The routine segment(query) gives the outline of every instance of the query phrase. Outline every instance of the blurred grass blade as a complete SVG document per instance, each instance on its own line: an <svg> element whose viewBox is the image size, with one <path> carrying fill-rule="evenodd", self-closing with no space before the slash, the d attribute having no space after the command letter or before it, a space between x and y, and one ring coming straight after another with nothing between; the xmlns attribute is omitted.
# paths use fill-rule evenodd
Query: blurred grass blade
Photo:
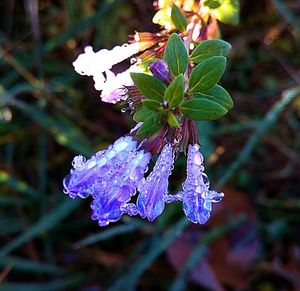
<svg viewBox="0 0 300 291"><path fill-rule="evenodd" d="M117 290L128 291L135 290L136 285L139 279L145 271L158 256L161 255L177 236L180 235L183 230L189 225L189 221L185 218L180 219L177 223L166 232L166 234L156 240L146 254L140 258L137 262L131 265L130 269L115 282L108 290L111 291L119 291Z"/></svg>
<svg viewBox="0 0 300 291"><path fill-rule="evenodd" d="M105 240L107 240L119 235L133 232L144 227L144 224L126 224L124 225L120 225L112 227L106 230L99 233L94 234L90 235L83 239L75 243L74 246L75 248L79 248L93 244Z"/></svg>
<svg viewBox="0 0 300 291"><path fill-rule="evenodd" d="M34 224L30 226L27 230L22 233L13 240L0 249L0 257L8 254L19 247L43 233L48 231L54 227L63 219L71 213L74 209L78 207L82 200L77 199L73 200L66 198L62 201L60 201L58 206L53 210L44 216Z"/></svg>
<svg viewBox="0 0 300 291"><path fill-rule="evenodd" d="M30 204L30 202L27 198L27 200L16 197L10 197L0 194L0 206L21 206ZM1 177L1 172L0 175Z"/></svg>
<svg viewBox="0 0 300 291"><path fill-rule="evenodd" d="M35 273L39 274L40 273L54 275L61 274L65 271L63 269L57 266L50 264L40 263L29 260L11 256L4 256L6 257L1 257L0 262L0 267L5 268L3 267L10 266L11 266L13 271L19 271L27 273Z"/></svg>
<svg viewBox="0 0 300 291"><path fill-rule="evenodd" d="M297 18L288 8L283 0L272 0L272 2L278 11L287 23L293 26L297 33L300 33L300 24L299 17Z"/></svg>
<svg viewBox="0 0 300 291"><path fill-rule="evenodd" d="M57 36L52 39L48 40L46 44L42 47L42 51L43 53L47 53L49 52L56 47L67 42L70 39L76 36L78 36L82 33L86 31L89 27L93 25L107 14L118 6L124 0L119 0L115 1L103 1L102 5L100 7L96 12L95 14L82 20L77 24L79 25L74 25L70 26L68 30L64 33Z"/></svg>
<svg viewBox="0 0 300 291"><path fill-rule="evenodd" d="M4 94L0 97L2 98L0 104L12 106L18 109L41 126L50 132L58 143L68 148L76 153L81 153L85 155L89 155L92 153L90 144L89 144L88 140L81 131L70 122L63 122L58 120L51 117L42 109L37 106L32 105L24 102L13 97L17 94L28 92L30 89L32 93L38 89L31 86L27 86L23 85L16 88L14 88L10 91L4 91Z"/></svg>
<svg viewBox="0 0 300 291"><path fill-rule="evenodd" d="M291 89L284 91L280 100L276 102L261 121L258 126L255 132L248 141L243 148L240 153L237 159L232 163L219 181L217 185L218 189L222 188L225 184L236 172L239 167L248 160L251 154L262 137L270 128L277 120L282 111L300 94L300 87L296 87Z"/></svg>
<svg viewBox="0 0 300 291"><path fill-rule="evenodd" d="M77 290L75 287L77 286L85 280L85 276L81 274L77 274L69 277L58 279L44 283L36 283L34 282L30 283L26 282L22 283L2 283L0 286L0 290L3 291L46 291L67 290Z"/></svg>
<svg viewBox="0 0 300 291"><path fill-rule="evenodd" d="M0 185L3 184L5 184L11 188L9 189L12 189L21 193L34 197L38 197L40 194L33 188L28 185L24 182L17 179L13 177L8 173L4 171L0 170Z"/></svg>
<svg viewBox="0 0 300 291"><path fill-rule="evenodd" d="M24 226L24 223L26 223L26 219L25 219L22 221L21 222L19 218L5 216L1 216L0 219L0 236L3 236L9 234L16 233L22 230ZM6 214L5 212L4 215Z"/></svg>
<svg viewBox="0 0 300 291"><path fill-rule="evenodd" d="M240 215L236 220L228 224L224 224L220 226L214 228L206 233L200 240L197 246L195 247L182 268L176 279L170 288L170 291L178 291L185 290L185 286L187 277L189 272L198 264L205 254L209 245L217 239L223 236L228 233L241 224L246 221L246 215Z"/></svg>
<svg viewBox="0 0 300 291"><path fill-rule="evenodd" d="M70 26L68 30L63 33L59 35L49 39L41 48L41 56L46 55L52 50L62 44L64 44L69 40L75 37L79 36L83 33L90 27L96 23L107 14L117 7L121 3L125 0L118 0L111 3L105 1L93 15L82 20L76 25ZM7 74L2 78L0 83L6 86L11 85L19 77L19 73L14 69L11 73ZM26 59L31 61L25 61L21 64L25 69L31 66L34 59L33 54L32 57L29 57Z"/></svg>

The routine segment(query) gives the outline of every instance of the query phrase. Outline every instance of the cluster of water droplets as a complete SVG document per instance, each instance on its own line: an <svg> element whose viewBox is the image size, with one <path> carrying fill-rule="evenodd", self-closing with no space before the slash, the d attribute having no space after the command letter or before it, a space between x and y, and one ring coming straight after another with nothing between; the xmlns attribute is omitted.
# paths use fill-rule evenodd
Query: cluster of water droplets
<svg viewBox="0 0 300 291"><path fill-rule="evenodd" d="M141 182L138 188L139 194L137 201L137 206L139 213L143 218L147 217L149 221L152 221L163 212L165 204L165 197L168 193L168 179L173 169L174 158L174 154L171 145L167 144L164 147L152 171L148 177Z"/></svg>
<svg viewBox="0 0 300 291"><path fill-rule="evenodd" d="M81 155L75 157L72 163L73 168L68 176L63 180L64 192L72 198L80 197L85 198L90 195L94 198L91 204L93 220L97 220L100 226L105 226L112 222L118 221L124 213L131 215L138 215L152 221L162 213L167 202L182 201L184 213L191 222L204 224L209 219L212 208L212 202L220 202L225 195L210 189L209 179L204 172L203 157L198 144L189 145L187 159L187 177L182 186L183 190L174 196L168 193L168 180L173 169L174 159L174 152L171 144L165 144L150 174L145 179L144 176L151 158L151 154L144 151L141 145L131 137L127 136L119 139L105 150L98 152L87 160ZM136 204L131 202L132 197L139 191Z"/></svg>
<svg viewBox="0 0 300 291"><path fill-rule="evenodd" d="M197 143L193 145L189 145L188 151L187 166L187 177L183 185L183 191L178 194L183 203L183 209L188 219L194 223L199 223L203 224L209 219L212 208L211 203L221 201L224 196L224 193L219 193L213 190L209 189L210 185L209 180L207 176L204 172L203 157L200 151L199 152L200 147Z"/></svg>
<svg viewBox="0 0 300 291"><path fill-rule="evenodd" d="M146 153L142 150L137 150L137 142L130 137L123 137L119 139L105 151L98 152L86 161L82 156L75 157L72 164L74 168L68 176L64 180L65 193L74 199L78 196L82 198L92 195L93 199L91 206L93 211L92 216L92 220L98 220L99 225L103 226L115 221L119 220L123 213L127 213L130 215L137 215L137 209L129 202L132 196L136 194L137 187L144 175L151 157L150 153Z"/></svg>

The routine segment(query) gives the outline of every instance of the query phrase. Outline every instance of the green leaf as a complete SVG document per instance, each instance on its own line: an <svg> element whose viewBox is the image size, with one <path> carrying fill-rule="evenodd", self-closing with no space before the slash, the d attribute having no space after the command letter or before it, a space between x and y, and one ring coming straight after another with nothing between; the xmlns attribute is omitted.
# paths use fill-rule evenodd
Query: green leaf
<svg viewBox="0 0 300 291"><path fill-rule="evenodd" d="M165 92L164 97L164 99L168 101L169 108L173 109L174 108L175 108L180 104L183 99L184 95L184 78L182 74L180 74L180 75L176 77L168 87Z"/></svg>
<svg viewBox="0 0 300 291"><path fill-rule="evenodd" d="M179 74L184 74L187 68L188 64L188 56L187 51L181 38L175 33L173 33L170 37L167 44L164 55L164 59L173 75L176 76L181 75Z"/></svg>
<svg viewBox="0 0 300 291"><path fill-rule="evenodd" d="M169 112L168 115L167 121L170 126L176 128L180 127L179 126L179 122L176 116L171 112Z"/></svg>
<svg viewBox="0 0 300 291"><path fill-rule="evenodd" d="M186 18L181 11L177 6L177 5L173 3L171 13L171 19L173 23L178 30L185 33L187 25L187 20Z"/></svg>
<svg viewBox="0 0 300 291"><path fill-rule="evenodd" d="M133 120L137 122L143 122L148 116L152 114L152 111L151 111L147 108L145 106L141 106L141 107L137 109L138 110L134 113L133 118Z"/></svg>
<svg viewBox="0 0 300 291"><path fill-rule="evenodd" d="M162 81L155 77L148 75L144 73L131 73L131 77L133 80L135 84L143 95L148 98L153 99L160 101L163 100L164 93L166 89L166 86Z"/></svg>
<svg viewBox="0 0 300 291"><path fill-rule="evenodd" d="M163 124L162 124L160 116L157 114L155 114L151 113L153 114L147 117L139 129L137 133L137 135L142 136L149 135L155 133L161 129Z"/></svg>
<svg viewBox="0 0 300 291"><path fill-rule="evenodd" d="M161 108L162 110L162 107L161 102L157 101L153 99L146 99L142 101L142 104L147 108L152 111L156 112L160 110Z"/></svg>
<svg viewBox="0 0 300 291"><path fill-rule="evenodd" d="M195 67L192 72L190 76L189 83L189 92L205 92L216 84L217 84L223 74L225 70L226 64L226 58L222 56L216 56L208 59L202 62Z"/></svg>
<svg viewBox="0 0 300 291"><path fill-rule="evenodd" d="M189 118L193 120L213 120L218 118L224 115L228 112L228 110L215 101L205 98L201 98L193 97L193 98L184 102L180 108L182 113Z"/></svg>
<svg viewBox="0 0 300 291"><path fill-rule="evenodd" d="M226 109L229 110L234 106L233 101L229 93L222 87L218 85L216 85L210 89L204 94L199 93L195 93L194 96L198 98L204 96L215 102L218 103Z"/></svg>
<svg viewBox="0 0 300 291"><path fill-rule="evenodd" d="M222 40L204 40L206 41L201 41L197 47L195 48L190 57L190 60L194 62L199 63L211 57L216 56L225 56L231 48L231 46L229 43Z"/></svg>
<svg viewBox="0 0 300 291"><path fill-rule="evenodd" d="M207 0L202 4L205 6L211 9L215 9L221 6L220 0Z"/></svg>
<svg viewBox="0 0 300 291"><path fill-rule="evenodd" d="M239 0L223 0L218 8L214 9L213 10L215 17L221 22L226 24L237 25L239 22L239 13L240 7Z"/></svg>

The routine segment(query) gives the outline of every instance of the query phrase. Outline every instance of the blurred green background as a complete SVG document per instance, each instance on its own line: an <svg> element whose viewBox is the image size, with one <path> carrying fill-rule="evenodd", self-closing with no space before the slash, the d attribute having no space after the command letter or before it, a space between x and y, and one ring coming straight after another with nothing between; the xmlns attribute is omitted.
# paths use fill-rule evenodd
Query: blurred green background
<svg viewBox="0 0 300 291"><path fill-rule="evenodd" d="M129 115L120 113L120 107L102 103L90 77L81 77L73 71L72 63L89 43L97 50L126 42L128 35L138 31L158 31L159 27L151 23L154 12L151 1L125 0L39 0L1 0L0 5L1 20L0 37L0 290L280 290L300 290L300 197L300 87L300 0L241 1L241 23L237 26L221 25L222 37L233 45L226 73L221 82L234 98L235 108L219 121L198 123L202 149L206 157L206 169L213 185L227 194L222 203L215 205L211 219L206 225L191 225L183 215L180 204L168 205L162 216L153 224L137 218L125 217L118 223L102 228L90 219L90 200L70 200L62 191L62 179L69 172L71 159L79 153L87 155L105 147L129 131L133 124ZM171 190L175 191L185 176L185 161L183 157L176 162L176 169L171 178Z"/></svg>

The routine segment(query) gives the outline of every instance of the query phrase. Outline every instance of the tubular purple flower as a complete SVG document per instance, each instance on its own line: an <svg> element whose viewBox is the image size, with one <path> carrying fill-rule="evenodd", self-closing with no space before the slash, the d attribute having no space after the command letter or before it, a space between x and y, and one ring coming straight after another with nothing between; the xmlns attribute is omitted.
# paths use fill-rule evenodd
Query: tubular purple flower
<svg viewBox="0 0 300 291"><path fill-rule="evenodd" d="M124 156L121 158L119 164L116 160L114 170L108 175L105 180L98 181L100 191L94 194L94 200L90 206L93 210L92 219L97 220L100 226L108 225L110 222L114 222L120 219L123 214L126 213L130 215L134 215L138 214L136 207L133 203L127 203L130 201L131 197L135 195L137 187L142 179L146 170L151 157L150 153L146 153L142 150L130 153L124 160Z"/></svg>
<svg viewBox="0 0 300 291"><path fill-rule="evenodd" d="M199 152L200 147L197 143L193 145L189 145L188 151L187 166L187 177L183 185L183 191L178 195L182 197L183 205L183 209L187 217L191 222L203 224L209 219L211 210L212 210L211 202L216 202L220 201L224 197L224 193L219 193L213 190L209 190L209 182L208 178L204 172L203 161L203 157L200 151Z"/></svg>
<svg viewBox="0 0 300 291"><path fill-rule="evenodd" d="M165 203L165 197L168 193L168 179L170 175L173 168L174 156L171 146L168 144L164 146L164 147L151 173L147 178L142 180L142 181L138 187L139 195L137 199L137 208L140 216L144 218L147 217L149 221L153 221L157 217L163 212Z"/></svg>
<svg viewBox="0 0 300 291"><path fill-rule="evenodd" d="M86 161L84 157L80 156L75 157L72 163L74 168L68 176L63 180L64 192L74 199L78 196L84 198L92 195L94 199L90 205L93 210L92 219L97 220L100 226L104 226L112 222L118 221L124 212L135 216L138 212L135 205L129 202L132 196L136 194L136 190L145 173L148 164L151 158L151 154L137 149L137 142L130 137L122 137L104 151L98 152Z"/></svg>
<svg viewBox="0 0 300 291"><path fill-rule="evenodd" d="M87 160L81 155L74 158L72 164L74 168L71 171L69 175L63 179L64 192L74 199L78 196L82 198L85 198L99 190L96 186L97 181L105 180L106 177L116 170L116 162L122 163L130 153L136 151L137 143L130 137L122 137L115 142L114 145L110 146L107 150L98 152L89 159Z"/></svg>
<svg viewBox="0 0 300 291"><path fill-rule="evenodd" d="M153 76L158 78L159 79L163 81L167 80L169 76L169 70L165 62L161 60L154 62L151 65L150 63L149 69Z"/></svg>

